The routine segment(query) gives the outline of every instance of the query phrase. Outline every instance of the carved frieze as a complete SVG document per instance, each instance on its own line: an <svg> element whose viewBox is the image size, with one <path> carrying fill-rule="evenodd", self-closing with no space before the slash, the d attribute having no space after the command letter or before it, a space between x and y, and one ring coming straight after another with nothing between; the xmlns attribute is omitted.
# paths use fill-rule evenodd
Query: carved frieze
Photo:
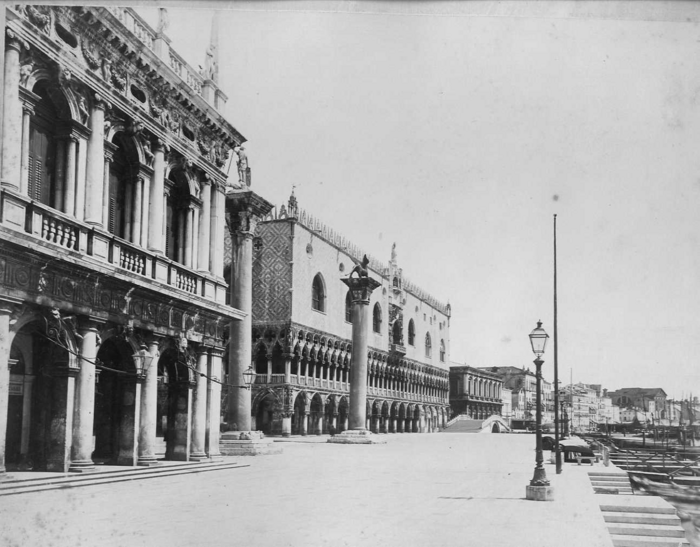
<svg viewBox="0 0 700 547"><path fill-rule="evenodd" d="M0 287L7 292L20 292L26 300L74 310L78 313L86 313L108 317L118 316L130 319L145 328L160 328L165 331L179 332L187 331L191 338L199 340L207 338L216 343L223 343L224 326L228 324L228 319L204 309L194 309L190 303L179 305L155 292L75 267L59 266L54 263L28 257L24 254L15 255L7 249L0 249Z"/></svg>

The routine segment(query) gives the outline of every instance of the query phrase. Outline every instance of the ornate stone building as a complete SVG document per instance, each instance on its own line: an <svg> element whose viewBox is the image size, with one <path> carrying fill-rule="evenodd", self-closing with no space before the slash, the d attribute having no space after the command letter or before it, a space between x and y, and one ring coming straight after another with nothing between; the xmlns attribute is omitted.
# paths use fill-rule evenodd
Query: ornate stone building
<svg viewBox="0 0 700 547"><path fill-rule="evenodd" d="M343 431L347 426L352 327L351 305L347 287L341 281L364 256L362 251L300 208L292 195L287 206L271 212L257 226L253 243L253 359L257 374L252 406L254 428L273 434L317 434ZM370 258L368 274L382 284L373 293L369 304L372 318L369 336L367 391L367 428L376 433L435 431L446 422L448 407L448 386L450 306L442 304L407 280L398 264L394 246L388 265Z"/></svg>
<svg viewBox="0 0 700 547"><path fill-rule="evenodd" d="M474 419L485 419L492 415L502 415L503 402L502 398L503 380L499 375L485 370L464 365L454 365L449 369L450 391L450 406L454 415L464 414Z"/></svg>
<svg viewBox="0 0 700 547"><path fill-rule="evenodd" d="M220 382L225 329L244 314L227 305L223 259L226 165L231 151L245 140L222 116L226 98L217 85L216 57L212 55L202 73L195 71L169 46L166 17L154 31L133 10L109 7L19 6L5 10L0 213L0 473L8 466L65 471L90 469L97 461L129 465L153 463L159 455L178 460L215 458L219 452Z"/></svg>

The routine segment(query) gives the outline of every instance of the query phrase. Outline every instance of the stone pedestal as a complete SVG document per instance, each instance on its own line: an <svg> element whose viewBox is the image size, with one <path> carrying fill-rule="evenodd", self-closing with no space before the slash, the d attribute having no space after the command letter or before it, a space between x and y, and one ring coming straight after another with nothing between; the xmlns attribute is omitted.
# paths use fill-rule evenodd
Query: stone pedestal
<svg viewBox="0 0 700 547"><path fill-rule="evenodd" d="M526 488L526 499L536 501L554 501L554 488L551 486L534 486L528 485Z"/></svg>
<svg viewBox="0 0 700 547"><path fill-rule="evenodd" d="M279 443L275 443L270 439L264 438L261 432L253 431L237 432L226 432L221 435L220 446L220 451L222 455L233 456L255 456L260 455L279 454L283 452L282 447Z"/></svg>
<svg viewBox="0 0 700 547"><path fill-rule="evenodd" d="M379 436L365 429L366 430L347 430L328 439L327 443L344 444L386 444L386 439Z"/></svg>

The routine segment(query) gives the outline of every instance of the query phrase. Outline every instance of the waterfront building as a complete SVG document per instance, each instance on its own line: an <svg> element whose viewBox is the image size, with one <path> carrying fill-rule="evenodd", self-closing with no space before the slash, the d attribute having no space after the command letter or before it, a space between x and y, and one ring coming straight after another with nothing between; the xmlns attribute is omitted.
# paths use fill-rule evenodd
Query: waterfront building
<svg viewBox="0 0 700 547"><path fill-rule="evenodd" d="M453 415L463 414L475 419L485 419L492 415L502 415L503 401L503 379L497 374L486 370L465 365L452 364L449 371L450 389L449 401Z"/></svg>
<svg viewBox="0 0 700 547"><path fill-rule="evenodd" d="M226 166L232 152L245 138L222 117L227 96L218 88L217 56L210 55L202 72L192 69L170 45L164 11L156 31L133 10L113 7L16 6L5 9L4 54L0 186L0 473L8 466L59 471L91 469L96 462L148 466L161 457L177 460L217 458L219 451L220 382L225 329L245 314L227 305L223 257Z"/></svg>
<svg viewBox="0 0 700 547"><path fill-rule="evenodd" d="M257 224L253 237L252 358L257 375L252 396L253 428L274 435L302 435L340 432L347 429L350 367L352 347L351 297L341 278L349 275L365 255L363 251L299 206L293 194L287 204L275 209ZM367 391L367 428L376 433L436 431L447 422L448 409L451 306L440 302L407 279L399 265L394 245L388 264L369 256L368 274L382 285L372 293L369 305L372 319L369 329Z"/></svg>
<svg viewBox="0 0 700 547"><path fill-rule="evenodd" d="M667 419L667 412L666 405L667 393L661 388L641 388L633 387L631 388L623 388L613 391L607 392L607 396L612 399L613 404L621 408L621 415L622 421L632 421L638 412L642 417L641 422L658 423Z"/></svg>

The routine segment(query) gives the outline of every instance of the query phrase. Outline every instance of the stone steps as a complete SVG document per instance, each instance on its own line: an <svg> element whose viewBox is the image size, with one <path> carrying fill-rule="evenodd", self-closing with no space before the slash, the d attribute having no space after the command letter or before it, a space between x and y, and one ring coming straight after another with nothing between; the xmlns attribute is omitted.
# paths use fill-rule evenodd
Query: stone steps
<svg viewBox="0 0 700 547"><path fill-rule="evenodd" d="M248 467L248 465L231 462L204 462L202 463L194 463L172 464L149 467L125 467L121 469L109 470L99 470L94 472L77 474L58 474L33 478L13 478L12 474L0 482L0 496L19 494L57 489L87 486L143 479L164 477L244 467Z"/></svg>
<svg viewBox="0 0 700 547"><path fill-rule="evenodd" d="M652 498L647 502L643 496L619 496L619 504L615 498L603 498L607 500L615 499L615 503L601 503L600 508L607 526L614 547L676 547L689 545L675 508L657 498ZM617 472L606 473L592 472L588 476L596 493L605 494L633 494L627 473Z"/></svg>

